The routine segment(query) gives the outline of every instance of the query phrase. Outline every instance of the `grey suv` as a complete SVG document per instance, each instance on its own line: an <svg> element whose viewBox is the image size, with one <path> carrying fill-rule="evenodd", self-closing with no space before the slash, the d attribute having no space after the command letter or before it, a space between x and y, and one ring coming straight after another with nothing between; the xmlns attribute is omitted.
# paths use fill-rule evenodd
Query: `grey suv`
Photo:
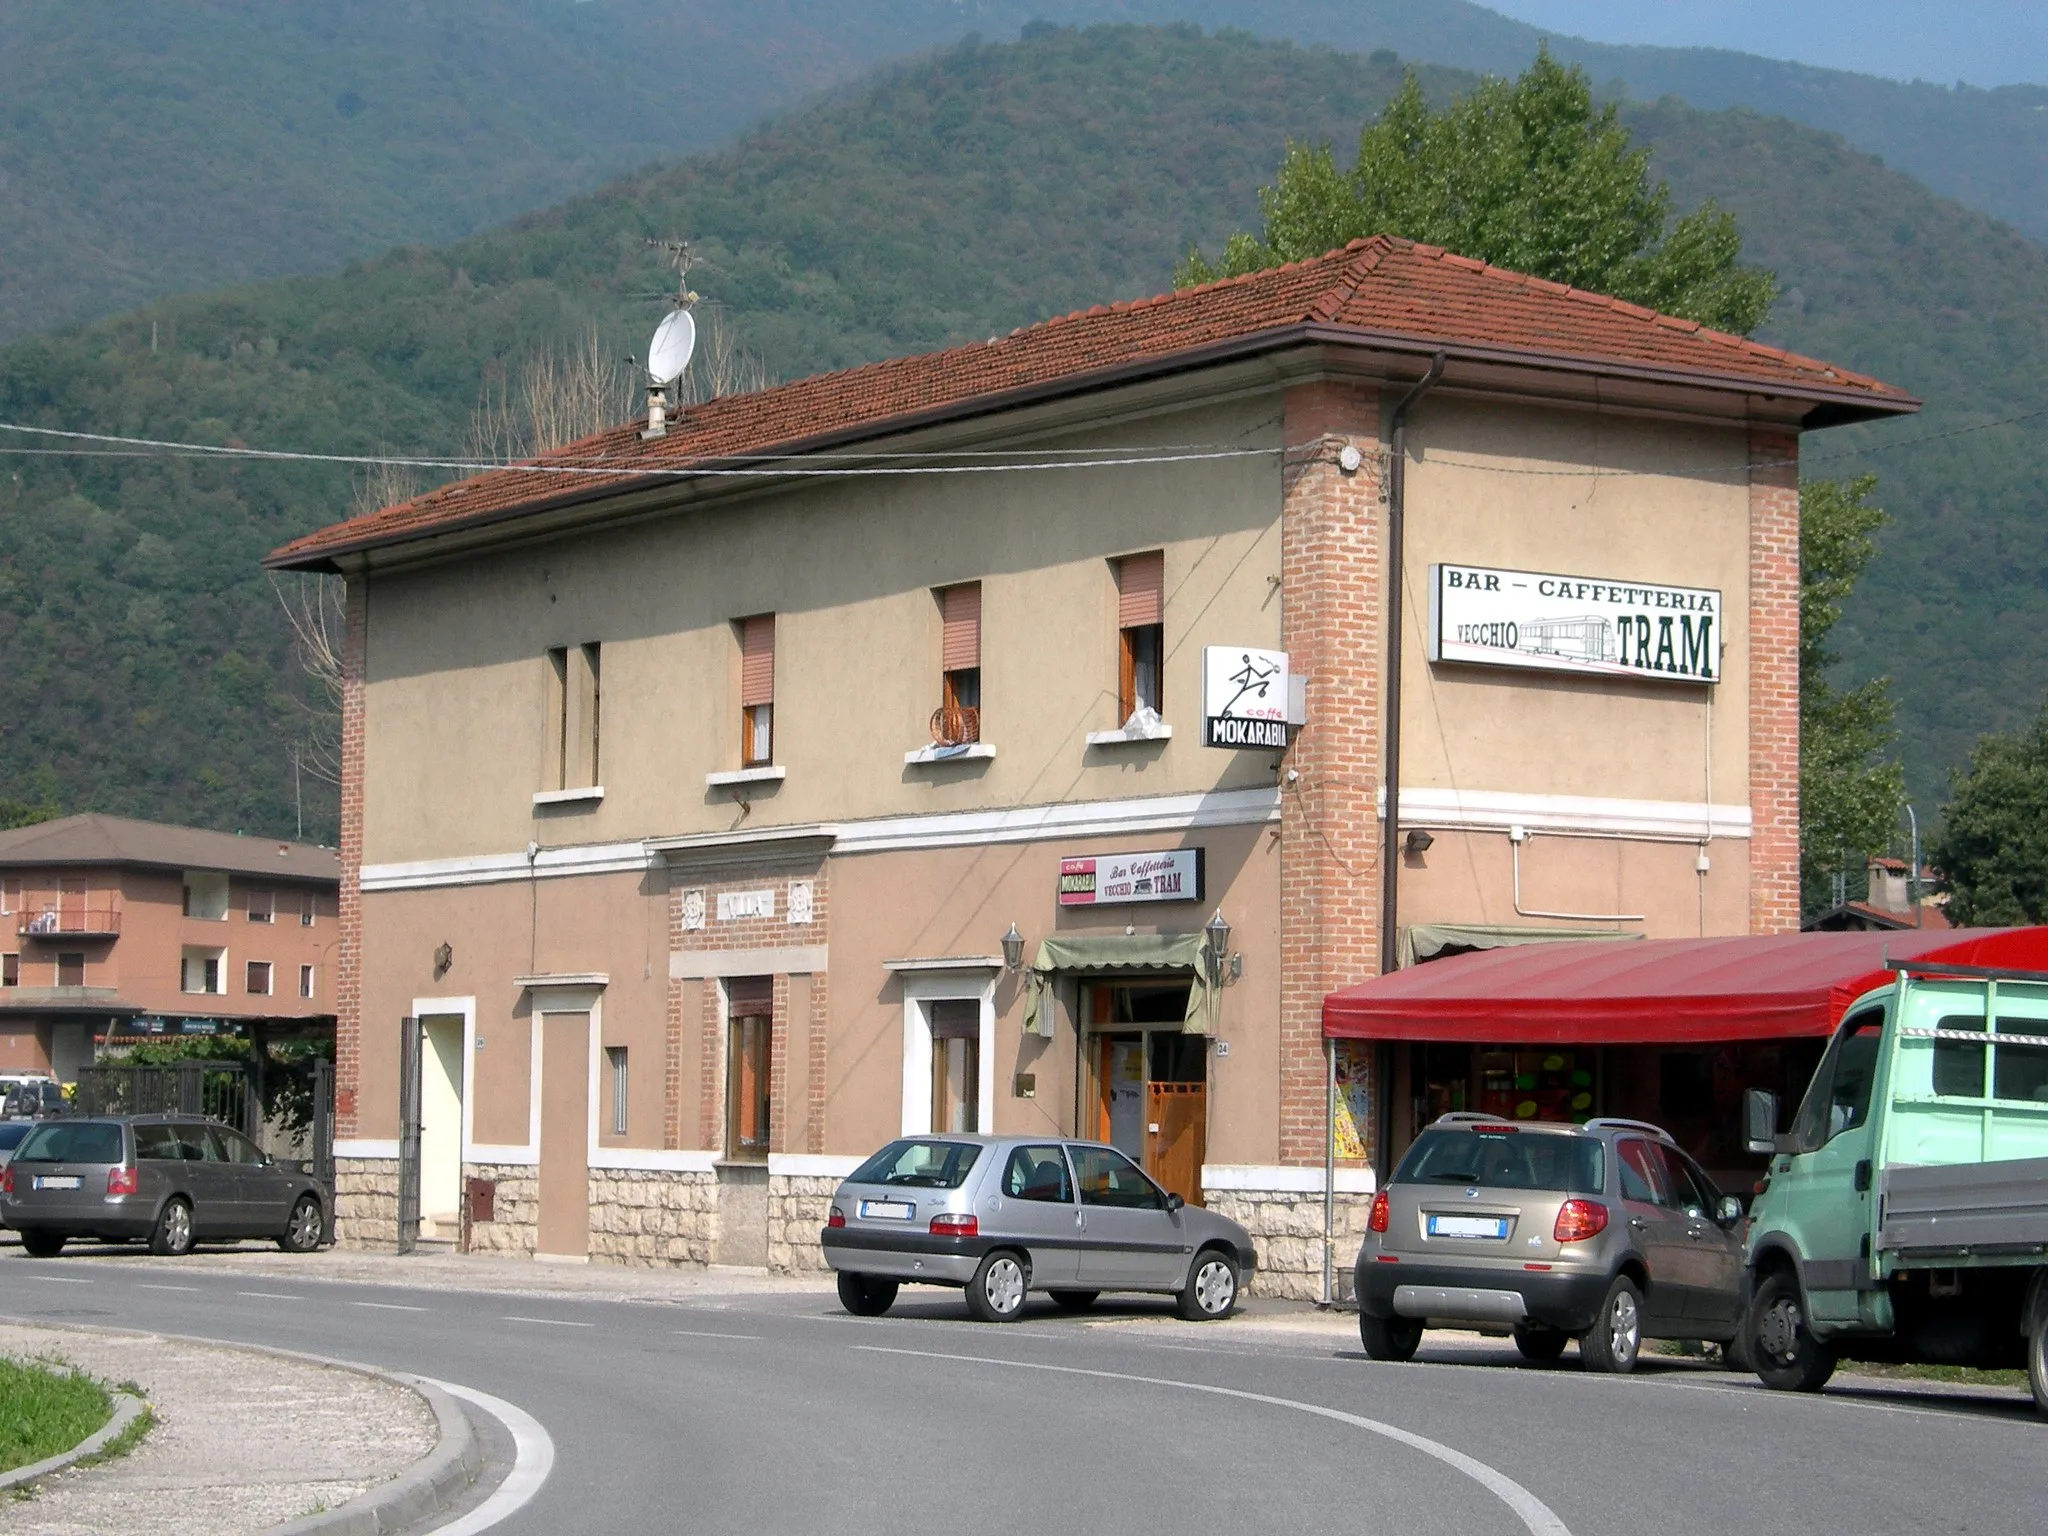
<svg viewBox="0 0 2048 1536"><path fill-rule="evenodd" d="M1414 1354L1426 1323L1509 1330L1522 1354L1533 1361L1554 1361L1573 1338L1587 1367L1608 1372L1632 1371L1645 1336L1732 1342L1738 1332L1742 1204L1719 1190L1662 1129L1636 1120L1596 1119L1580 1127L1463 1113L1445 1116L1421 1133L1373 1204L1354 1273L1363 1347L1373 1360L1406 1360Z"/></svg>
<svg viewBox="0 0 2048 1536"><path fill-rule="evenodd" d="M172 1116L45 1119L27 1135L0 1174L0 1223L17 1230L31 1257L55 1257L69 1239L147 1239L155 1254L181 1256L201 1239L268 1238L290 1252L311 1252L324 1238L329 1204L326 1190L309 1176L269 1157L241 1134L220 1124Z"/></svg>
<svg viewBox="0 0 2048 1536"><path fill-rule="evenodd" d="M1011 1321L1021 1314L1028 1291L1046 1291L1064 1309L1086 1309L1104 1291L1142 1291L1174 1295L1183 1318L1200 1321L1228 1318L1255 1263L1252 1241L1243 1226L1166 1193L1125 1155L1109 1145L1056 1138L937 1135L893 1140L851 1174L834 1195L821 1242L846 1310L869 1317L887 1311L904 1281L963 1288L970 1313L984 1322Z"/></svg>

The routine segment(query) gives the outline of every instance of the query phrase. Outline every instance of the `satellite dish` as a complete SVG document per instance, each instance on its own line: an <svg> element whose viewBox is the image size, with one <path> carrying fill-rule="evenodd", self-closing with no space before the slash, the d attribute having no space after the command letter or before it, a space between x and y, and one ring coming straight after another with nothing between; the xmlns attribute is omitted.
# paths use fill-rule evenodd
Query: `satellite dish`
<svg viewBox="0 0 2048 1536"><path fill-rule="evenodd" d="M678 309L667 316L658 327L650 344L647 365L648 373L656 383L665 385L679 378L688 366L694 351L696 332L693 316L688 310Z"/></svg>

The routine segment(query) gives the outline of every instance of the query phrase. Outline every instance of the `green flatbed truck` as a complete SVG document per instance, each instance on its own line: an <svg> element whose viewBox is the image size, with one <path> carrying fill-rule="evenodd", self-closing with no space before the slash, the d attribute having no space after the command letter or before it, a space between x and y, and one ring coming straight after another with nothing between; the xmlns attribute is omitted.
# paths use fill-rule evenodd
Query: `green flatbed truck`
<svg viewBox="0 0 2048 1536"><path fill-rule="evenodd" d="M2048 1414L2048 973L1955 966L1923 971L1896 964L1894 982L1857 998L1828 1044L1788 1134L1779 1134L1775 1096L1754 1090L1744 1104L1747 1144L1772 1159L1753 1206L1745 1248L1746 1342L1752 1367L1769 1388L1818 1391L1841 1359L2025 1369L2038 1407Z"/></svg>

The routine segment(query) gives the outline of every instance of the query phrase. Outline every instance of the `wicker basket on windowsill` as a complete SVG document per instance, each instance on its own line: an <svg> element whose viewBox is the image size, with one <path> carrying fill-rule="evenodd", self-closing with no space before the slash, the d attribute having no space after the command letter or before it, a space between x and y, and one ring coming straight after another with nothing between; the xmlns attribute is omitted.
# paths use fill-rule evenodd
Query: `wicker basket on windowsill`
<svg viewBox="0 0 2048 1536"><path fill-rule="evenodd" d="M973 707L954 705L942 705L931 716L930 728L934 744L942 746L962 746L977 743L979 739L979 710Z"/></svg>

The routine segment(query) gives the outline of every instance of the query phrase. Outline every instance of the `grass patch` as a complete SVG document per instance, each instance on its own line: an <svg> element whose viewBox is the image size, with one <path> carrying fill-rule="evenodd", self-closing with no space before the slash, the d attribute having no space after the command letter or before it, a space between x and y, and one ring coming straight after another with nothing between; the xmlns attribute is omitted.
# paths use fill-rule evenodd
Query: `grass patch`
<svg viewBox="0 0 2048 1536"><path fill-rule="evenodd" d="M112 1412L108 1393L98 1383L74 1369L50 1363L0 1360L0 1473L64 1452L106 1424Z"/></svg>
<svg viewBox="0 0 2048 1536"><path fill-rule="evenodd" d="M1986 1370L1938 1364L1897 1364L1844 1361L1841 1368L1844 1372L1895 1380L1923 1380L1978 1387L2026 1388L2029 1384L2025 1372L2020 1370Z"/></svg>

